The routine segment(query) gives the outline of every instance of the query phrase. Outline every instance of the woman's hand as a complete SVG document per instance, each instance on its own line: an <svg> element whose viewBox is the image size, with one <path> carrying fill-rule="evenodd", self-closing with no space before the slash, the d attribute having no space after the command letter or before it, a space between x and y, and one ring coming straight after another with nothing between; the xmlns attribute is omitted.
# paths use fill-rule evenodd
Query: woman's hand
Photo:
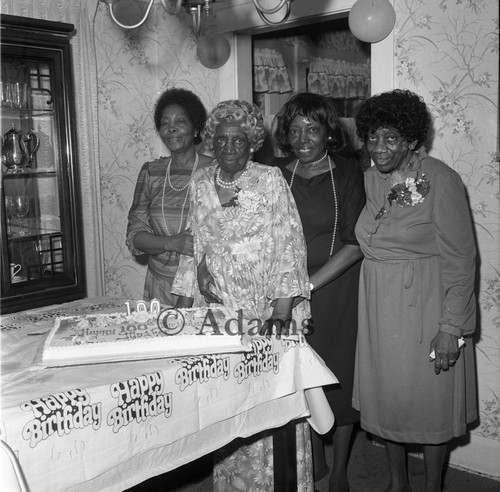
<svg viewBox="0 0 500 492"><path fill-rule="evenodd" d="M280 339L282 335L289 335L290 326L293 326L292 321L292 306L295 298L280 298L276 299L271 317L265 321L259 331L259 335L264 335L268 338L270 338L275 330L276 334L276 339Z"/></svg>
<svg viewBox="0 0 500 492"><path fill-rule="evenodd" d="M292 310L294 308L305 300L305 297L297 296L293 298L292 306ZM270 304L273 308L276 304L276 300L272 300Z"/></svg>
<svg viewBox="0 0 500 492"><path fill-rule="evenodd" d="M193 304L195 298L183 296L178 296L175 306L175 308L191 308Z"/></svg>
<svg viewBox="0 0 500 492"><path fill-rule="evenodd" d="M454 335L442 332L439 332L430 343L430 352L435 351L434 367L434 371L436 375L440 374L441 370L446 371L451 367L453 367L460 354L460 350L458 344L459 337Z"/></svg>
<svg viewBox="0 0 500 492"><path fill-rule="evenodd" d="M193 256L194 252L193 245L193 237L190 231L185 231L175 236L167 237L167 246L165 249L168 251L174 251L181 254L188 256Z"/></svg>
<svg viewBox="0 0 500 492"><path fill-rule="evenodd" d="M202 260L197 267L197 279L200 292L208 303L215 303L222 304L222 300L215 294L211 290L211 286L215 286L214 278L210 273L207 266L206 261L206 256L204 256Z"/></svg>

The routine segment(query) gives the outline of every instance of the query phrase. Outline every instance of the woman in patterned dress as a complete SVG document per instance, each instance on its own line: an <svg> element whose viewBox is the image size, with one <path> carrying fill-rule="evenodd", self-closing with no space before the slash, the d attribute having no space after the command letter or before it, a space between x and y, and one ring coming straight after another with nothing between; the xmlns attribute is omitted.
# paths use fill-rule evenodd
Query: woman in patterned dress
<svg viewBox="0 0 500 492"><path fill-rule="evenodd" d="M410 491L405 462L405 443L423 444L426 477L425 492L441 491L441 478L448 440L466 433L466 425L477 418L476 387L472 334L476 326L474 285L475 281L475 242L465 190L460 176L443 162L427 155L423 147L428 135L431 119L424 101L418 95L406 90L395 90L369 98L359 110L356 121L358 135L365 143L375 166L365 172L366 205L359 218L355 231L365 257L361 268L359 325L353 402L360 411L361 427L385 440L390 472L389 492ZM465 346L460 351L459 338L466 336Z"/></svg>
<svg viewBox="0 0 500 492"><path fill-rule="evenodd" d="M252 162L249 157L262 145L265 134L262 115L257 108L244 101L233 100L220 103L210 114L204 133L205 145L212 149L216 159L213 165L197 172L191 186L191 204L190 221L194 238L194 265L204 264L211 275L201 275L200 290L209 302L221 302L230 309L242 309L244 319L280 320L285 324L292 316L292 304L295 296L306 299L293 309L293 320L304 320L308 318L309 279L307 274L305 244L300 218L288 186L279 169ZM273 450L271 432L266 432L248 439L238 440L217 453L213 488L217 491L273 491ZM298 491L312 491L312 464L310 458L310 444L304 423L298 425L297 456L302 457L297 469ZM173 292L185 296L179 306L189 306L197 287L196 273L192 262L182 259L173 286ZM277 322L278 338L281 326Z"/></svg>
<svg viewBox="0 0 500 492"><path fill-rule="evenodd" d="M206 111L200 99L189 90L178 88L171 88L163 93L156 102L154 114L155 127L161 139L172 154L144 164L139 174L134 194L133 203L129 211L126 244L133 255L149 255L143 298L149 300L156 298L164 305L174 305L176 300L171 293L171 285L177 269L180 255L193 255L192 235L186 228L189 205L189 184L196 170L211 163L212 158L196 152L195 146L201 142L200 134L204 127L206 118Z"/></svg>

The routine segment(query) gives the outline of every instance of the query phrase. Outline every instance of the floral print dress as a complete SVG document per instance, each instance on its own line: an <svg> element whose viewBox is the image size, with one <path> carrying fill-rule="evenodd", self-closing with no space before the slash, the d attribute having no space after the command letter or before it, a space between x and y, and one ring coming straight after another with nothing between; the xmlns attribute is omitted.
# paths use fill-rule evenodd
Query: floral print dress
<svg viewBox="0 0 500 492"><path fill-rule="evenodd" d="M235 310L242 309L244 319L268 319L272 313L272 303L274 299L301 296L306 299L295 307L292 315L295 320L309 319L309 281L306 264L307 254L300 218L288 186L279 169L251 162L247 163L248 175L239 184L238 192L227 207L221 204L215 186L215 176L216 166L205 168L197 172L191 185L190 222L194 238L194 262L182 256L173 285L172 292L194 298L197 288L195 267L206 254L207 267L215 279L217 295L222 298L224 305ZM216 458L217 463L214 470L214 491L273 491L273 466L272 437L270 431L248 439L236 441L222 450ZM297 469L298 490L303 492L313 490L311 453L309 435L306 422L296 427L298 464Z"/></svg>
<svg viewBox="0 0 500 492"><path fill-rule="evenodd" d="M248 175L240 184L239 192L233 200L233 206L221 206L214 184L215 166L199 170L193 179L191 191L190 223L194 238L194 257L196 266L206 254L207 265L215 280L216 292L222 299L225 306L232 309L242 309L244 319L259 318L265 320L273 314L271 302L275 299L297 296L309 298L309 283L306 264L306 247L300 218L288 186L279 169L248 162ZM173 286L173 292L192 297L197 289L196 273L192 262L182 257ZM308 302L301 302L295 310L293 316L301 319L305 317L309 306Z"/></svg>

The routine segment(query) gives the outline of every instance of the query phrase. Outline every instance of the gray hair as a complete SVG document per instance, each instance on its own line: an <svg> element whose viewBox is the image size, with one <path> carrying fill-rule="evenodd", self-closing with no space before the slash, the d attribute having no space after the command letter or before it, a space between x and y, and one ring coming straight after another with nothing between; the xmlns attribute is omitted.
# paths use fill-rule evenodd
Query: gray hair
<svg viewBox="0 0 500 492"><path fill-rule="evenodd" d="M254 152L258 150L263 144L266 134L263 117L259 109L255 106L243 100L227 100L219 103L211 112L208 117L203 134L204 145L207 150L213 151L213 140L217 126L221 123L240 123L250 142Z"/></svg>

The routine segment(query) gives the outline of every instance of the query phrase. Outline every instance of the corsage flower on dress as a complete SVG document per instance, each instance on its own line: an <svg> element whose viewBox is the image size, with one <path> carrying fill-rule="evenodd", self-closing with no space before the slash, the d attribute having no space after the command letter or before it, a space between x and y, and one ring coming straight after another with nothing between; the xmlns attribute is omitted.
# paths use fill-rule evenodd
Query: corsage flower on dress
<svg viewBox="0 0 500 492"><path fill-rule="evenodd" d="M431 187L430 181L424 172L419 176L418 170L415 177L406 177L403 172L398 171L394 171L391 176L392 187L387 194L385 201L381 208L375 216L376 223L372 231L368 236L368 245L371 246L373 235L377 232L381 222L383 222L385 214L391 209L385 207L388 202L390 207L394 204L400 207L406 207L415 206L423 202L425 198L428 194Z"/></svg>
<svg viewBox="0 0 500 492"><path fill-rule="evenodd" d="M425 173L420 176L417 173L416 177L405 177L400 171L395 171L391 177L392 182L394 183L387 195L385 202L377 214L374 220L378 220L388 211L386 208L386 204L388 201L390 206L394 205L401 207L415 206L423 202L431 187L430 182Z"/></svg>
<svg viewBox="0 0 500 492"><path fill-rule="evenodd" d="M236 194L227 205L223 208L220 226L221 230L221 235L225 240L235 236L250 235L258 230L263 222L266 214L267 206L267 197L263 194L237 188Z"/></svg>
<svg viewBox="0 0 500 492"><path fill-rule="evenodd" d="M244 190L238 190L237 193L237 199L236 197L237 205L248 213L256 214L259 213L259 208L266 205L266 200L265 195L257 193L252 191Z"/></svg>
<svg viewBox="0 0 500 492"><path fill-rule="evenodd" d="M413 206L423 202L430 189L430 182L425 173L422 173L421 177L408 177L405 178L400 172L394 172L392 178L395 183L389 192L387 197L390 204L395 204L402 207Z"/></svg>

